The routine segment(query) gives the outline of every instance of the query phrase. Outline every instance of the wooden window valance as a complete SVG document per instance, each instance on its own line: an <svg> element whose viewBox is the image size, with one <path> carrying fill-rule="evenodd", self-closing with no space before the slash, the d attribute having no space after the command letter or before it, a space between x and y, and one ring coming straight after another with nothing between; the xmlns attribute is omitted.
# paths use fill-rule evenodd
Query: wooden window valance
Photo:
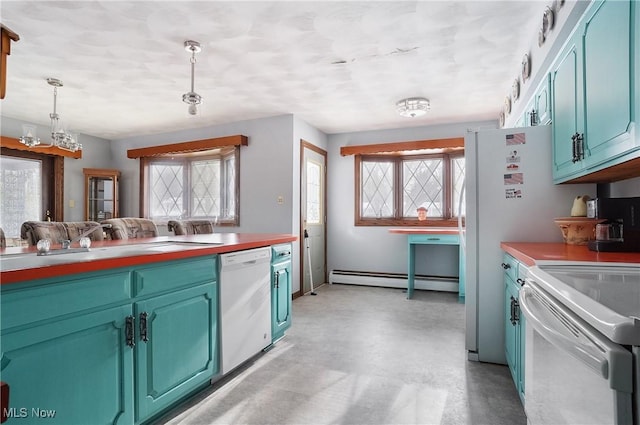
<svg viewBox="0 0 640 425"><path fill-rule="evenodd" d="M26 151L55 156L69 157L70 158L78 159L82 158L82 151L71 152L54 146L44 147L29 147L19 142L19 139L4 136L0 136L0 146L11 149Z"/></svg>
<svg viewBox="0 0 640 425"><path fill-rule="evenodd" d="M127 151L127 157L132 159L159 156L170 154L177 154L207 151L218 148L232 146L248 146L248 137L243 135L235 135L229 136L185 142L154 146L136 149L131 149Z"/></svg>
<svg viewBox="0 0 640 425"><path fill-rule="evenodd" d="M464 137L439 139L389 143L366 145L344 146L339 149L342 156L355 155L380 154L386 153L387 154L398 153L410 151L430 149L449 150L453 151L456 150L464 149Z"/></svg>

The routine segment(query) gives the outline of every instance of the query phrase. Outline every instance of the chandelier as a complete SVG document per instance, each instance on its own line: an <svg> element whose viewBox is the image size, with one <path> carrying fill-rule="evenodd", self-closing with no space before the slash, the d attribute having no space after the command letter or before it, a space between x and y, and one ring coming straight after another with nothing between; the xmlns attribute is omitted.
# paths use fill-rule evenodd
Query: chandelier
<svg viewBox="0 0 640 425"><path fill-rule="evenodd" d="M64 86L60 80L53 78L47 78L47 83L54 87L54 95L53 112L49 115L51 122L50 126L51 132L51 141L47 144L42 144L40 140L37 136L37 126L29 124L23 124L23 136L18 140L23 144L29 147L37 146L42 148L55 147L68 151L75 152L82 149L82 145L77 142L77 135L66 131L60 118L56 111L57 103L57 88Z"/></svg>
<svg viewBox="0 0 640 425"><path fill-rule="evenodd" d="M191 53L191 90L182 96L182 100L189 105L188 108L188 113L191 115L197 115L198 111L198 107L202 102L202 97L194 91L194 70L196 61L195 54L201 51L200 43L195 41L188 40L184 42L185 50Z"/></svg>
<svg viewBox="0 0 640 425"><path fill-rule="evenodd" d="M396 109L398 113L402 116L411 118L420 116L425 115L430 108L430 102L428 99L420 97L414 97L401 100L396 103Z"/></svg>

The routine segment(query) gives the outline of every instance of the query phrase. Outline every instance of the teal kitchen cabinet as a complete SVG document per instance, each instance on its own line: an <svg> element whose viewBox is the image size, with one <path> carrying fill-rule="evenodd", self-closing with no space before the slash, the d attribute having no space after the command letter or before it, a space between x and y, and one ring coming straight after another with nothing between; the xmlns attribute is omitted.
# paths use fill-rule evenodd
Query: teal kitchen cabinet
<svg viewBox="0 0 640 425"><path fill-rule="evenodd" d="M42 421L53 424L130 424L134 422L133 371L133 349L126 345L127 325L127 319L132 317L132 307L130 302L131 282L128 270L102 274L83 274L68 278L43 279L26 283L2 286L1 377L10 387L10 409L8 413L17 422L27 424Z"/></svg>
<svg viewBox="0 0 640 425"><path fill-rule="evenodd" d="M559 183L568 181L627 160L629 154L640 149L640 139L634 134L637 114L634 104L637 100L633 88L640 82L634 63L634 47L640 31L633 22L636 18L636 1L595 1L589 8L559 57L551 73L552 78L553 152L554 182Z"/></svg>
<svg viewBox="0 0 640 425"><path fill-rule="evenodd" d="M146 421L208 383L218 369L217 294L216 255L164 262L149 266L79 274L58 278L29 281L2 286L1 306L2 380L10 386L10 415L22 419L21 423L30 423L41 420L41 415L49 415L47 423L71 424L102 423L132 424Z"/></svg>
<svg viewBox="0 0 640 425"><path fill-rule="evenodd" d="M136 387L136 423L143 422L203 386L208 384L213 375L218 373L217 299L217 260L215 256L167 262L136 269L134 273L134 289L137 300L134 305L136 353L135 367Z"/></svg>
<svg viewBox="0 0 640 425"><path fill-rule="evenodd" d="M505 354L511 375L521 400L524 404L524 398L525 380L524 376L525 370L524 365L525 345L525 326L524 317L521 313L519 305L519 291L526 275L526 267L518 262L515 258L507 254L504 254L502 266L504 270L504 294L505 306L504 310L505 324Z"/></svg>
<svg viewBox="0 0 640 425"><path fill-rule="evenodd" d="M271 294L272 330L272 342L276 341L284 336L285 332L291 325L292 294L291 257L291 244L272 246L272 256L271 271L272 275L271 282L272 289Z"/></svg>
<svg viewBox="0 0 640 425"><path fill-rule="evenodd" d="M528 112L527 117L529 125L546 125L551 123L551 75L547 74L539 86L534 95L532 108Z"/></svg>
<svg viewBox="0 0 640 425"><path fill-rule="evenodd" d="M135 374L136 378L136 423L142 422L209 382L211 378L217 371L217 359L216 306L217 292L215 282L205 284L155 297L135 303L135 317L137 322Z"/></svg>
<svg viewBox="0 0 640 425"><path fill-rule="evenodd" d="M533 94L524 110L522 121L524 126L546 125L551 123L551 74L547 73Z"/></svg>
<svg viewBox="0 0 640 425"><path fill-rule="evenodd" d="M16 423L80 424L131 424L134 420L133 385L133 350L125 344L126 318L131 316L131 305L126 305L89 313L78 314L74 317L52 321L2 334L2 380L10 385L10 405L9 416L14 417Z"/></svg>
<svg viewBox="0 0 640 425"><path fill-rule="evenodd" d="M555 182L576 174L584 168L584 163L578 160L577 134L584 134L584 117L582 113L583 106L582 73L581 37L578 31L569 41L567 45L560 55L556 64L551 72L552 98L551 113L552 117L553 163L553 174Z"/></svg>

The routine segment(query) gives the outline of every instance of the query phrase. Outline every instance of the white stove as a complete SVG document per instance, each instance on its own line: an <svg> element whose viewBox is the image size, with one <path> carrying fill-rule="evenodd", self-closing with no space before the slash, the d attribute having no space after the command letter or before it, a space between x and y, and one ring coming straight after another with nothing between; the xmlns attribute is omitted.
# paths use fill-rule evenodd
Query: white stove
<svg viewBox="0 0 640 425"><path fill-rule="evenodd" d="M640 265L603 263L550 263L530 268L526 282L520 293L520 305L524 314L526 331L525 348L525 410L529 424L638 424L638 355L640 344Z"/></svg>
<svg viewBox="0 0 640 425"><path fill-rule="evenodd" d="M619 344L640 346L640 265L601 263L582 263L570 265L541 265L530 269L530 274L542 288L569 308L570 310L606 336L612 341Z"/></svg>

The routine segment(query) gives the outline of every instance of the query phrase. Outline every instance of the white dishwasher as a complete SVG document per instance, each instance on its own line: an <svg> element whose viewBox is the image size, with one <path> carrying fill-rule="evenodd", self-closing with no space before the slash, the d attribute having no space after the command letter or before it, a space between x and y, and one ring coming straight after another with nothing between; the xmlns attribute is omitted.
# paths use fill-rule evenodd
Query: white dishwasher
<svg viewBox="0 0 640 425"><path fill-rule="evenodd" d="M220 299L221 367L222 374L226 374L271 344L271 300L270 267L271 251L270 247L253 249L241 251L220 255Z"/></svg>

